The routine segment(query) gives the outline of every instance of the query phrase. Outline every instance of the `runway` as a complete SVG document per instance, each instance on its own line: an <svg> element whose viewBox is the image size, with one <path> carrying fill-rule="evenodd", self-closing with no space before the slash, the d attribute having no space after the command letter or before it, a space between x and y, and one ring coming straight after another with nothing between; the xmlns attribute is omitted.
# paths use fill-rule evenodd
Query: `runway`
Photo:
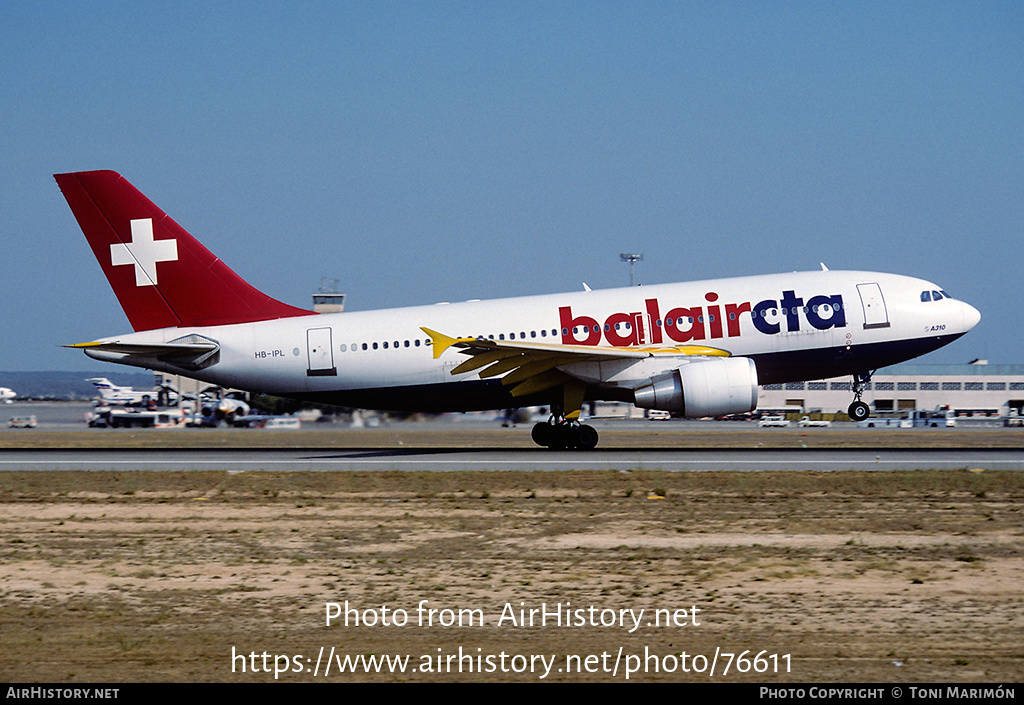
<svg viewBox="0 0 1024 705"><path fill-rule="evenodd" d="M420 422L394 422L371 428L357 428L331 423L304 424L299 431L272 431L229 428L213 429L128 430L85 429L82 420L87 404L15 404L8 411L38 416L39 428L29 430L0 428L0 471L97 470L168 470L283 471L562 471L566 470L761 471L799 470L812 471L943 469L1024 470L1024 428L868 429L845 423L819 429L762 429L753 424L686 421L604 420L596 424L602 437L594 451L551 451L532 444L529 425L505 429L497 421L451 415Z"/></svg>
<svg viewBox="0 0 1024 705"><path fill-rule="evenodd" d="M923 469L1024 470L1024 454L1015 448L925 449L836 449L814 448L788 449L697 449L667 450L663 448L613 449L585 452L554 452L539 448L342 448L320 449L303 448L209 449L188 448L132 449L6 449L0 457L0 471L93 470L198 471L202 470L247 471L479 471L649 470L672 471L882 471Z"/></svg>

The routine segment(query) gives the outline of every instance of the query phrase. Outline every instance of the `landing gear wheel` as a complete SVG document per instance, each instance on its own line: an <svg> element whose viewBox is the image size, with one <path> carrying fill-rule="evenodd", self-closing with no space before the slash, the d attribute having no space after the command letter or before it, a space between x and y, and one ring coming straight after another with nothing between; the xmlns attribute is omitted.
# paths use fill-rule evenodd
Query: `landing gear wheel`
<svg viewBox="0 0 1024 705"><path fill-rule="evenodd" d="M571 430L568 424L564 423L560 423L551 427L551 435L547 446L553 450L561 450L573 447Z"/></svg>
<svg viewBox="0 0 1024 705"><path fill-rule="evenodd" d="M865 403L861 401L855 401L848 407L848 414L852 420L859 422L867 419L870 413L870 407Z"/></svg>
<svg viewBox="0 0 1024 705"><path fill-rule="evenodd" d="M581 425L573 429L572 436L575 447L581 450L591 450L596 447L598 440L598 433L594 428L588 425Z"/></svg>
<svg viewBox="0 0 1024 705"><path fill-rule="evenodd" d="M555 428L552 424L543 422L535 424L531 433L532 440L538 445L548 447L554 435Z"/></svg>

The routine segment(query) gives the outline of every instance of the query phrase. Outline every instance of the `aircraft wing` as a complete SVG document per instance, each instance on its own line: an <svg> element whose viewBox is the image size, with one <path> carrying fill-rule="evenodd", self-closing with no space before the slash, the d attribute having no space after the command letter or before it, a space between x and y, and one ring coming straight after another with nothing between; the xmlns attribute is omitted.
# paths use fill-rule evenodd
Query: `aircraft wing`
<svg viewBox="0 0 1024 705"><path fill-rule="evenodd" d="M453 338L427 328L421 328L432 340L434 359L438 358L451 347L470 357L450 371L453 375L478 370L481 378L494 377L503 374L502 383L511 387L511 396L518 397L546 390L560 385L575 386L582 384L580 380L559 368L575 363L585 362L686 356L729 357L729 351L698 345L627 347L551 344L520 341L498 341L481 338ZM582 388L577 393L582 403Z"/></svg>

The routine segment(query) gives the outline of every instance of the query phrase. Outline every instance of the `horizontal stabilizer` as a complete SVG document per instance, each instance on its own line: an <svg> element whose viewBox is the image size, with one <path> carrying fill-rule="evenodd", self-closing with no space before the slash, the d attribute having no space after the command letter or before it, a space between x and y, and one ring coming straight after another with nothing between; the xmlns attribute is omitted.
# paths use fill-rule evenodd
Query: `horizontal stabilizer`
<svg viewBox="0 0 1024 705"><path fill-rule="evenodd" d="M201 353L217 350L219 346L211 341L203 343L132 344L128 343L95 341L84 343L66 345L62 347L110 352L158 357L169 355L176 356Z"/></svg>
<svg viewBox="0 0 1024 705"><path fill-rule="evenodd" d="M165 343L127 343L116 340L97 341L67 345L63 347L82 349L88 356L101 360L144 367L148 366L146 361L156 361L170 363L176 366L194 370L200 369L216 362L219 357L220 346L217 342L198 335L190 335Z"/></svg>

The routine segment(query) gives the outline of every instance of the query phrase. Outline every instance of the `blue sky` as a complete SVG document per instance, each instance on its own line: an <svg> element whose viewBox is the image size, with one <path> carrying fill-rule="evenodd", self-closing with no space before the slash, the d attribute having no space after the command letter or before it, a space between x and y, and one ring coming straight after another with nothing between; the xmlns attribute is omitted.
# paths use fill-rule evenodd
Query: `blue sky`
<svg viewBox="0 0 1024 705"><path fill-rule="evenodd" d="M642 252L637 281L651 283L819 268L880 270L925 277L982 310L983 321L969 336L921 361L1024 362L1018 341L1024 225L1024 11L1020 2L736 3L720 2L376 2L372 3L14 2L0 4L2 101L0 242L5 256L0 295L5 334L0 370L116 370L58 346L130 330L53 179L52 173L107 168L119 171L258 289L302 307L324 278L338 280L352 310L470 299L621 286L629 282L619 252Z"/></svg>

